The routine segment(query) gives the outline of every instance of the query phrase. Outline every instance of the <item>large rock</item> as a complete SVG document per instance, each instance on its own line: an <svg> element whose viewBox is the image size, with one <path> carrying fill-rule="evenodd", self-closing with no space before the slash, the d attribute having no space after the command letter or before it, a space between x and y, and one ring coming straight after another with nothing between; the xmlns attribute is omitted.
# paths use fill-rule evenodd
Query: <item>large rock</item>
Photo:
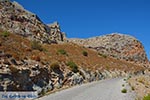
<svg viewBox="0 0 150 100"><path fill-rule="evenodd" d="M34 84L33 86L33 90L37 92L39 94L42 92L42 88L39 86Z"/></svg>
<svg viewBox="0 0 150 100"><path fill-rule="evenodd" d="M96 79L99 78L100 80L100 75L96 72L89 71L82 69L80 69L80 72L82 76L85 80L85 81L90 82L98 80ZM98 75L99 75L99 76L98 77Z"/></svg>
<svg viewBox="0 0 150 100"><path fill-rule="evenodd" d="M135 38L131 36L122 34L114 33L112 34L96 37L85 39L69 39L70 42L73 42L77 44L82 45L89 48L93 49L99 52L100 54L108 56L114 57L118 59L123 59L127 61L133 61L139 63L148 63L148 60L143 46L142 43Z"/></svg>
<svg viewBox="0 0 150 100"><path fill-rule="evenodd" d="M34 39L35 40L46 43L56 43L60 41L63 41L63 34L59 29L59 32L56 32L54 33L53 29L55 29L55 27L53 28L48 26L43 23L37 15L28 11L24 9L21 5L14 1L15 2L11 2L8 0L0 0L0 29L8 31L12 33L15 33L21 35L25 37L27 37L32 40ZM61 28L59 27L58 27L56 28Z"/></svg>
<svg viewBox="0 0 150 100"><path fill-rule="evenodd" d="M55 22L51 24L46 25L51 29L51 34L50 38L53 40L55 40L59 42L64 41L66 38L65 33L61 32L61 30L60 26L58 22Z"/></svg>
<svg viewBox="0 0 150 100"><path fill-rule="evenodd" d="M83 82L83 78L79 73L75 73L69 78L70 82L70 85L75 85L84 83Z"/></svg>

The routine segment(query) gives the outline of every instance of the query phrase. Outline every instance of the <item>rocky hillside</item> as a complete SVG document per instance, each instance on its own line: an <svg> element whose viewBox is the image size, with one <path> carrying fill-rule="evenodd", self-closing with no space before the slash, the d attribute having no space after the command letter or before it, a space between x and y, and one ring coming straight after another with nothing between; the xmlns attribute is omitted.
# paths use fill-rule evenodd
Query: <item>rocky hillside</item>
<svg viewBox="0 0 150 100"><path fill-rule="evenodd" d="M35 41L31 41L19 35L13 33L9 33L4 31L0 31L0 91L36 91L40 94L46 93L48 91L53 91L60 88L65 87L69 87L75 85L93 81L98 80L115 77L126 76L133 74L141 73L145 69L137 65L130 63L125 62L127 61L122 61L107 57L100 55L96 52L87 48L70 43L56 44L41 44Z"/></svg>
<svg viewBox="0 0 150 100"><path fill-rule="evenodd" d="M70 42L73 42L77 44L85 46L85 47L93 49L97 51L101 54L105 54L103 55L114 57L118 59L122 59L128 61L130 61L138 63L142 63L144 64L148 62L148 58L147 57L143 46L142 43L135 38L131 36L122 34L114 33L112 34L110 34L102 36L96 37L85 39L69 39Z"/></svg>
<svg viewBox="0 0 150 100"><path fill-rule="evenodd" d="M70 39L71 42L64 42L65 38L65 34L61 30L59 24L56 22L52 24L47 25L42 22L38 17L38 16L26 10L20 5L16 2L11 2L8 0L0 0L0 91L37 91L41 95L42 95L49 91L54 91L58 89L63 88L70 87L75 85L102 79L124 76L130 76L128 75L143 73L145 68L136 64L130 63L120 59L125 59L131 61L146 63L148 61L143 47L141 43L133 37L125 35L117 34L113 34L100 37L93 38L82 40L84 39ZM108 56L112 56L118 58L117 60Z"/></svg>
<svg viewBox="0 0 150 100"><path fill-rule="evenodd" d="M56 43L64 40L64 32L63 34L60 30L60 27L58 23L53 23L49 28L49 26L44 24L37 15L30 12L24 9L21 5L16 2L11 2L8 0L0 0L0 29L2 30L6 30L13 33L19 34L25 37L27 37L32 40L34 39L44 43Z"/></svg>

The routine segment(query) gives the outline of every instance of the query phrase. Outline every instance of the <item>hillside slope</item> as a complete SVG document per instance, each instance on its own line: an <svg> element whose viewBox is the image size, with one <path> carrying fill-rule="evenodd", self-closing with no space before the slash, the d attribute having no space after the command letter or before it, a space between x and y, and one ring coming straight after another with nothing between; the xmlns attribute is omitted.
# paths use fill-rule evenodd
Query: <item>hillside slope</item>
<svg viewBox="0 0 150 100"><path fill-rule="evenodd" d="M44 95L45 93L76 85L103 79L112 78L123 76L128 76L132 75L143 74L145 68L139 64L144 64L148 62L144 49L141 43L136 39L130 36L123 35L119 34L113 34L101 37L97 37L83 40L84 39L70 39L65 41L65 34L61 30L58 22L51 24L45 25L38 17L38 16L26 10L20 5L16 2L11 2L8 0L0 0L0 91L36 91L40 95ZM126 62L128 61L134 61L132 62ZM114 59L114 57L118 59Z"/></svg>
<svg viewBox="0 0 150 100"><path fill-rule="evenodd" d="M130 74L137 73L143 70L143 67L129 63L125 61L122 61L107 57L100 55L96 52L87 48L71 43L53 44L50 45L46 44L41 44L35 41L30 41L27 39L19 35L14 34L5 32L6 31L1 31L0 34L0 79L1 77L0 86L0 90L2 91L6 90L7 91L31 91L36 90L39 94L43 91L54 90L61 87L79 84L96 80L99 80L111 77L125 76ZM86 52L86 56L84 53L82 52ZM23 79L25 81L20 81Z"/></svg>
<svg viewBox="0 0 150 100"><path fill-rule="evenodd" d="M56 43L64 40L64 33L60 31L60 27L58 23L56 24L57 23L50 24L50 26L47 25L43 23L37 15L33 13L28 11L21 6L21 5L14 1L15 2L11 2L8 0L0 0L0 29L9 31L10 32L21 35L25 37L27 37L32 40L34 39L35 40L45 43Z"/></svg>
<svg viewBox="0 0 150 100"><path fill-rule="evenodd" d="M70 42L73 42L77 44L82 45L86 47L91 48L99 52L100 53L113 57L118 59L122 59L128 61L136 63L140 63L144 64L148 63L148 59L143 46L142 43L135 38L131 36L123 34L113 33L114 34L110 34L102 36L96 37L85 39L69 39Z"/></svg>

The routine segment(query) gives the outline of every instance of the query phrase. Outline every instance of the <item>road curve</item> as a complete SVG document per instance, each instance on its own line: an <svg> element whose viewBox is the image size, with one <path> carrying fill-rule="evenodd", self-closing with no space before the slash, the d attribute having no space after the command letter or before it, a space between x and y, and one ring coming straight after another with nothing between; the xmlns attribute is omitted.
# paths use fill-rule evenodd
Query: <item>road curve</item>
<svg viewBox="0 0 150 100"><path fill-rule="evenodd" d="M39 98L38 100L135 100L135 96L134 92L130 90L130 88L126 85L125 86L125 88L129 88L128 89L127 93L121 93L121 91L123 88L122 84L126 84L128 84L122 79L124 78L113 78L115 79L110 79L102 81L95 82L81 85L79 86L75 86L75 87L64 90Z"/></svg>

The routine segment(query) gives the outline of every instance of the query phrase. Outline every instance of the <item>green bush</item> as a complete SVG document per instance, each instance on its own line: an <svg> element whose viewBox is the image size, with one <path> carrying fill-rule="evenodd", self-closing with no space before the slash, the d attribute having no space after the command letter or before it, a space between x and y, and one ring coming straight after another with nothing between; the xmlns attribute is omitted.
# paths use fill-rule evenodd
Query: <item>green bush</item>
<svg viewBox="0 0 150 100"><path fill-rule="evenodd" d="M127 93L127 88L126 90L125 88L120 91L123 93Z"/></svg>
<svg viewBox="0 0 150 100"><path fill-rule="evenodd" d="M98 55L104 58L107 58L107 55L99 53L98 54Z"/></svg>
<svg viewBox="0 0 150 100"><path fill-rule="evenodd" d="M35 40L33 41L32 41L31 45L32 49L41 51L45 50L41 47L43 46L37 41Z"/></svg>
<svg viewBox="0 0 150 100"><path fill-rule="evenodd" d="M134 91L135 89L132 85L131 89Z"/></svg>
<svg viewBox="0 0 150 100"><path fill-rule="evenodd" d="M107 70L111 69L110 68L107 64L106 69Z"/></svg>
<svg viewBox="0 0 150 100"><path fill-rule="evenodd" d="M59 70L60 68L59 64L56 62L54 64L53 62L50 66L51 69L54 70Z"/></svg>
<svg viewBox="0 0 150 100"><path fill-rule="evenodd" d="M60 49L56 52L58 52L58 54L67 55L67 53L64 49Z"/></svg>
<svg viewBox="0 0 150 100"><path fill-rule="evenodd" d="M150 100L150 94L149 94L145 96L144 96L143 100Z"/></svg>
<svg viewBox="0 0 150 100"><path fill-rule="evenodd" d="M2 33L3 38L4 37L8 37L10 33L6 31Z"/></svg>
<svg viewBox="0 0 150 100"><path fill-rule="evenodd" d="M88 52L86 51L84 51L82 52L83 56L88 56Z"/></svg>
<svg viewBox="0 0 150 100"><path fill-rule="evenodd" d="M78 72L78 67L74 62L70 61L67 63L67 67L68 65L71 69L71 71L76 72L74 73Z"/></svg>
<svg viewBox="0 0 150 100"><path fill-rule="evenodd" d="M43 96L46 95L46 92L43 88L40 94L39 92L39 95Z"/></svg>
<svg viewBox="0 0 150 100"><path fill-rule="evenodd" d="M12 74L15 74L19 72L19 71L20 70L15 67L12 66L10 67L9 68Z"/></svg>

